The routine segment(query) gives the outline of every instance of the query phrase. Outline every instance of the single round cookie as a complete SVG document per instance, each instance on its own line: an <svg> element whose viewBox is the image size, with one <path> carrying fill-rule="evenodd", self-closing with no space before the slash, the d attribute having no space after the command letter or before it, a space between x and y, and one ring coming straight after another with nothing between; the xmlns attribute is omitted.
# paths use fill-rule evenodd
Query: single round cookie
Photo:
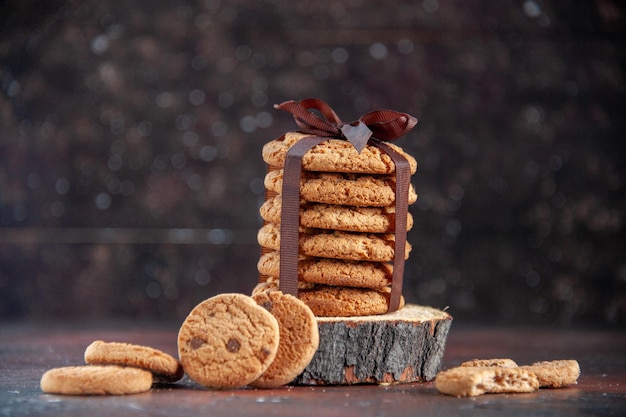
<svg viewBox="0 0 626 417"><path fill-rule="evenodd" d="M188 376L199 384L209 388L222 389L245 386L259 378L268 368L276 356L279 342L279 326L275 317L245 294L219 294L200 303L192 310L184 321L178 333L178 349L180 362Z"/></svg>
<svg viewBox="0 0 626 417"><path fill-rule="evenodd" d="M389 287L377 290L373 289L328 286L324 285L314 285L298 291L298 298L304 302L313 312L317 317L349 317L385 314L388 310L391 290ZM258 285L263 285L262 291L268 292L279 288L279 280L272 276L267 282ZM401 296L399 310L405 305L404 297Z"/></svg>
<svg viewBox="0 0 626 417"><path fill-rule="evenodd" d="M314 147L303 156L302 163L303 170L315 171L388 174L395 172L395 165L392 159L378 147L369 144L359 153L348 140L330 139ZM267 164L283 168L287 152L299 140L312 135L299 132L288 132L284 136L266 143L262 150L262 157ZM395 144L388 143L388 145L407 159L410 165L411 175L417 171L417 163L415 159Z"/></svg>
<svg viewBox="0 0 626 417"><path fill-rule="evenodd" d="M300 207L300 226L310 228L328 229L346 231L376 233L393 233L395 229L395 206L377 207L358 207L304 202ZM267 222L279 224L281 220L282 206L282 196L278 195L265 201L259 210L262 218ZM413 227L413 216L407 212L407 231Z"/></svg>
<svg viewBox="0 0 626 417"><path fill-rule="evenodd" d="M327 231L319 229L309 229L300 235L299 243L300 247L300 253L309 256L359 261L386 262L393 261L395 249L394 245L395 239L395 234L374 234L333 231ZM260 228L257 237L259 245L265 248L273 250L280 250L280 225L268 223ZM411 250L410 242L406 242L405 259L407 259Z"/></svg>
<svg viewBox="0 0 626 417"><path fill-rule="evenodd" d="M316 319L310 308L296 297L277 291L261 292L254 295L253 299L261 306L270 312L278 320L280 335L279 347L275 358L267 370L255 381L249 385L259 388L275 388L290 383L307 367L317 350L319 343L319 332Z"/></svg>
<svg viewBox="0 0 626 417"><path fill-rule="evenodd" d="M183 377L184 373L182 366L174 357L159 350L150 347L132 344L115 342L94 341L86 349L84 355L84 359L87 364L94 365L111 365L130 366L147 370L152 373L155 382L171 383L179 380Z"/></svg>
<svg viewBox="0 0 626 417"><path fill-rule="evenodd" d="M304 282L337 286L344 286L376 289L385 287L391 284L393 269L391 264L379 262L337 260L335 259L300 256L298 266L298 279ZM280 266L280 253L276 251L271 251L260 256L257 266L259 273L268 276L279 276Z"/></svg>
<svg viewBox="0 0 626 417"><path fill-rule="evenodd" d="M150 390L153 380L152 373L146 370L132 367L126 367L111 365L104 366L94 365L72 366L50 369L43 374L40 382L40 386L43 392L54 394L77 395L118 395L142 393Z"/></svg>
<svg viewBox="0 0 626 417"><path fill-rule="evenodd" d="M325 317L344 317L374 315L385 314L389 309L390 287L380 290L357 288L326 286L320 285L313 289L299 291L298 298L305 302L309 306L316 316ZM401 297L399 309L404 306L404 298Z"/></svg>
<svg viewBox="0 0 626 417"><path fill-rule="evenodd" d="M380 176L322 172L307 172L303 171L300 188L300 197L309 202L360 207L385 207L395 204L395 176ZM282 194L283 169L276 169L267 173L264 180L265 187L269 192ZM418 197L412 184L409 184L408 204L414 204Z"/></svg>

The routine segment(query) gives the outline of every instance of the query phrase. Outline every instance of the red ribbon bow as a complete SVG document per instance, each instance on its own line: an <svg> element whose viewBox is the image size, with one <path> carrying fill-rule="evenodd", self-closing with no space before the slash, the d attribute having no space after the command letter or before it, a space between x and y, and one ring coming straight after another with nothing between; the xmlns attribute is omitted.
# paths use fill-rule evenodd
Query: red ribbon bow
<svg viewBox="0 0 626 417"><path fill-rule="evenodd" d="M326 103L318 99L307 99L299 102L287 101L273 107L290 112L303 132L311 135L300 140L291 147L287 153L283 169L280 252L279 289L284 293L297 296L298 270L300 182L303 155L315 146L331 138L346 138L360 153L373 136L376 140L372 143L391 157L395 164L396 177L395 186L396 198L395 235L393 270L388 312L395 311L400 308L405 255L408 199L408 193L411 173L407 159L383 141L395 140L413 128L417 123L417 119L407 114L389 110L377 110L366 114L353 123L344 123ZM317 109L326 120L319 117L308 109Z"/></svg>
<svg viewBox="0 0 626 417"><path fill-rule="evenodd" d="M360 117L357 121L349 123L343 122L327 103L319 99L306 99L298 102L292 100L275 105L275 108L292 113L296 124L306 133L318 136L344 138L351 142L356 149L360 153L371 137L385 141L393 141L411 130L417 123L417 119L408 114L385 109L370 112ZM314 109L320 112L325 119L319 117L308 109Z"/></svg>

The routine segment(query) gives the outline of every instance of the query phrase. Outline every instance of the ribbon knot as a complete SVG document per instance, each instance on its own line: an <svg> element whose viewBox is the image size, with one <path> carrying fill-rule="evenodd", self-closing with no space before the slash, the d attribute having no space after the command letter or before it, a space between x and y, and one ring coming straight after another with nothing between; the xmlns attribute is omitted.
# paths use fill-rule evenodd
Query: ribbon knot
<svg viewBox="0 0 626 417"><path fill-rule="evenodd" d="M292 100L275 105L276 109L284 110L292 114L296 123L303 132L322 137L334 137L348 140L360 154L371 138L375 138L384 141L394 141L415 127L418 119L408 114L386 109L372 111L362 116L356 121L349 123L343 122L330 106L320 99L306 99L298 102ZM322 117L309 110L316 110Z"/></svg>

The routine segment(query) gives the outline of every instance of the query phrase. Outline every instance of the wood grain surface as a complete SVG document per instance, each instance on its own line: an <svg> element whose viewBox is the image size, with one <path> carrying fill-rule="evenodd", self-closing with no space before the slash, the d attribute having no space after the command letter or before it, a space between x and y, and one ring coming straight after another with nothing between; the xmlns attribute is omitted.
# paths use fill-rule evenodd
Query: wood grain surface
<svg viewBox="0 0 626 417"><path fill-rule="evenodd" d="M81 364L85 347L95 339L147 344L175 355L178 323L121 323L117 322L79 323L26 323L0 324L0 416L140 416L295 416L394 416L506 416L511 417L531 415L596 416L623 415L626 405L625 385L626 375L626 334L616 330L562 330L551 328L474 327L451 326L443 361L443 369L456 366L463 361L475 358L511 357L520 365L542 360L573 358L579 361L582 371L578 384L564 389L542 389L534 393L489 395L468 399L445 396L438 393L432 382L384 385L372 384L344 386L287 386L279 389L265 390L250 388L220 391L203 389L185 377L180 383L155 387L149 393L127 396L87 397L62 396L42 394L38 383L44 371L53 367Z"/></svg>

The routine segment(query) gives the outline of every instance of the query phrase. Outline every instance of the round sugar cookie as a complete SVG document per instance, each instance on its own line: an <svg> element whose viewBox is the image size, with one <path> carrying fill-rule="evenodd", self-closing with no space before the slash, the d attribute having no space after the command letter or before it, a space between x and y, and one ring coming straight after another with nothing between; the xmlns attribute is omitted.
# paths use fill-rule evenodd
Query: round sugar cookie
<svg viewBox="0 0 626 417"><path fill-rule="evenodd" d="M319 284L365 288L383 288L390 285L394 266L388 263L361 261L350 261L316 257L300 256L298 266L298 279L305 282ZM270 251L260 256L257 266L259 273L268 276L279 276L280 266L280 251Z"/></svg>
<svg viewBox="0 0 626 417"><path fill-rule="evenodd" d="M302 164L303 170L316 171L359 173L387 174L395 172L395 165L392 159L378 147L369 144L359 153L348 140L330 139L310 149L303 157ZM266 143L262 150L262 157L267 164L283 168L287 152L293 145L302 139L312 135L299 132L288 132L284 136ZM417 161L396 144L388 143L390 147L405 157L409 162L411 174L415 173L417 169Z"/></svg>
<svg viewBox="0 0 626 417"><path fill-rule="evenodd" d="M46 393L72 395L118 395L142 393L150 390L153 380L152 373L146 370L132 367L125 367L113 365L102 366L96 365L86 365L84 366L70 366L50 369L42 375L40 383L41 390Z"/></svg>
<svg viewBox="0 0 626 417"><path fill-rule="evenodd" d="M386 207L395 203L395 178L391 176L380 176L322 172L303 172L300 187L300 197L309 202L360 207ZM283 172L281 168L267 173L264 180L264 185L267 190L278 194L282 194ZM409 184L408 205L416 202L418 197L412 184Z"/></svg>
<svg viewBox="0 0 626 417"><path fill-rule="evenodd" d="M265 309L259 306L252 298L245 295L232 293L214 296L200 303L192 310L184 321L178 333L178 345L179 359L187 375L197 383L206 387L218 389L236 388L247 385L256 380L266 371L276 356L279 342L279 326L275 317Z"/></svg>
<svg viewBox="0 0 626 417"><path fill-rule="evenodd" d="M388 288L377 290L372 289L326 286L320 285L315 288L300 291L298 297L309 306L316 316L325 317L344 317L374 315L384 314L388 311L390 294L390 289ZM401 296L400 308L404 307L404 298Z"/></svg>
<svg viewBox="0 0 626 417"><path fill-rule="evenodd" d="M308 228L330 229L334 230L375 233L393 233L395 229L395 206L375 207L359 207L305 202L300 205L300 226ZM281 220L282 206L282 196L278 195L264 202L259 211L265 221L278 224ZM407 212L407 231L413 227L413 216Z"/></svg>
<svg viewBox="0 0 626 417"><path fill-rule="evenodd" d="M334 231L328 231L320 229L309 229L299 235L300 253L309 256L358 261L389 262L394 259L395 247L394 248L395 234L379 234L357 233ZM280 225L268 223L259 229L257 239L260 246L273 250L280 250ZM407 259L411 250L410 242L406 242L404 258Z"/></svg>
<svg viewBox="0 0 626 417"><path fill-rule="evenodd" d="M178 360L172 356L161 351L150 347L126 343L114 342L95 341L86 348L84 355L84 359L87 364L94 365L111 365L130 366L147 370L152 373L155 382L171 383L179 380L183 377L184 373L183 369Z"/></svg>
<svg viewBox="0 0 626 417"><path fill-rule="evenodd" d="M313 312L317 317L350 317L385 314L388 311L391 289L388 287L381 289L372 289L328 286L324 285L313 285L306 288L299 288L298 294L298 298L304 302ZM279 285L279 280L271 276L266 282L257 285L262 288L256 292L266 291L266 292L278 289ZM405 305L404 297L401 297L399 309Z"/></svg>
<svg viewBox="0 0 626 417"><path fill-rule="evenodd" d="M296 297L277 291L261 292L254 295L253 299L261 306L270 312L278 320L280 335L279 347L275 359L266 371L255 381L249 385L259 388L275 388L290 383L307 367L317 350L319 343L319 331L315 316L309 307Z"/></svg>

